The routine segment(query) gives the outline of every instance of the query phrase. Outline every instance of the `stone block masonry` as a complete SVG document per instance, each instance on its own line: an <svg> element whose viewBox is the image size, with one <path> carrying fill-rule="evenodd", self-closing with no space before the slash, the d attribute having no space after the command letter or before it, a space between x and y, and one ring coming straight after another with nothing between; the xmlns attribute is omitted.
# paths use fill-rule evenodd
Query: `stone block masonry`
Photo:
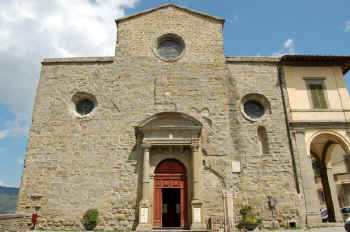
<svg viewBox="0 0 350 232"><path fill-rule="evenodd" d="M0 231L3 232L24 232L29 231L32 225L31 222L31 215L10 214L9 214L0 214Z"/></svg>
<svg viewBox="0 0 350 232"><path fill-rule="evenodd" d="M34 208L40 208L40 226L49 229L82 229L81 220L86 209L98 208L101 218L98 229L134 231L142 221L147 226L152 226L156 205L166 214L166 205L154 201L154 171L160 162L167 159L176 159L186 168L186 185L182 201L186 206L187 211L183 212L185 227L200 228L208 224L211 217L223 217L230 221L243 205L249 204L266 220L270 220L270 211L267 204L268 195L277 198L276 219L282 221L299 220L303 209L301 196L297 194L294 182L292 165L283 115L282 101L278 84L277 60L270 58L241 59L225 57L222 38L223 20L171 5L118 21L118 37L115 57L52 59L44 60L33 112L33 120L28 143L18 203L18 213L31 213ZM183 53L177 60L167 61L157 55L157 38L170 34L175 34L183 39L185 45ZM242 99L248 94L257 94L266 99L265 116L258 120L248 120L242 111ZM76 96L85 96L94 102L94 110L83 116L76 111ZM268 147L263 153L259 146L258 126L264 127L263 144ZM158 124L139 129L142 122L149 120L153 116ZM141 205L144 213L140 220ZM174 215L179 206L174 207Z"/></svg>

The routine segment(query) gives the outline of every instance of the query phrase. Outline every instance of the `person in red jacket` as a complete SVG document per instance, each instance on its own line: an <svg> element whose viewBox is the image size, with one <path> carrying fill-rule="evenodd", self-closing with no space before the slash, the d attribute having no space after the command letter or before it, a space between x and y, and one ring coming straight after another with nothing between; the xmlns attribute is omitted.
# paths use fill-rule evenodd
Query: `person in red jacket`
<svg viewBox="0 0 350 232"><path fill-rule="evenodd" d="M32 228L32 230L36 230L35 229L37 222L39 216L37 211L38 211L36 207L34 212L33 212L31 220L33 225Z"/></svg>

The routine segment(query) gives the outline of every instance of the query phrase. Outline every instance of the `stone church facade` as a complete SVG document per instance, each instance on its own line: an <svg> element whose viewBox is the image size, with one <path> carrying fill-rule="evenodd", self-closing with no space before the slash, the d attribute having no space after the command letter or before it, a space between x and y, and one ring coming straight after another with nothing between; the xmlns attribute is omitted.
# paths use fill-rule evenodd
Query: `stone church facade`
<svg viewBox="0 0 350 232"><path fill-rule="evenodd" d="M331 221L341 221L337 190L332 171L331 153L338 145L345 154L349 154L349 119L350 105L343 75L349 70L350 57L288 55L281 58L257 57L228 57L224 55L223 32L224 20L172 4L156 8L116 20L118 28L115 57L44 59L34 108L17 209L17 213L31 213L36 207L41 215L39 225L45 228L81 228L81 217L87 209L94 208L99 210L101 218L98 228L142 231L166 227L188 228L192 230L206 230L215 218L222 218L227 230L231 230L237 221L240 208L249 204L264 222L278 220L281 226L293 222L302 225L321 222L314 161L318 161L323 191ZM347 183L348 170L343 169L337 174L340 185ZM273 218L268 202L272 198L276 204Z"/></svg>

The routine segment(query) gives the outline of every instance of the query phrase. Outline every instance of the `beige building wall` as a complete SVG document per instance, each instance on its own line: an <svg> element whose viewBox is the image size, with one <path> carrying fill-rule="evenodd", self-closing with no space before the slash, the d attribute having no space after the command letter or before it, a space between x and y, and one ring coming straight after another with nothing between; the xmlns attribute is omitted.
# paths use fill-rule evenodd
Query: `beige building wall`
<svg viewBox="0 0 350 232"><path fill-rule="evenodd" d="M349 97L341 67L322 67L318 66L314 67L288 66L284 66L284 71L286 84L289 100L289 105L291 112L291 117L292 121L348 121L350 118L350 104ZM305 79L323 79L326 89L326 94L325 94L328 106L328 109L313 109Z"/></svg>
<svg viewBox="0 0 350 232"><path fill-rule="evenodd" d="M349 119L350 105L349 97L344 78L343 71L341 65L335 66L315 66L311 63L302 63L298 66L294 64L284 66L282 70L288 97L287 103L289 123L296 139L296 149L299 154L300 165L299 166L300 179L305 192L305 204L308 217L307 221L317 222L320 217L318 213L321 208L327 208L329 213L329 220L339 222L343 220L340 214L340 208L345 204L341 197L343 190L343 186L336 177L349 178L345 175L340 173L344 168L344 164L333 166L333 163L339 161L339 147L348 153L349 149L349 131L347 125ZM323 84L324 94L327 108L314 108L310 90L308 86L310 82ZM315 177L315 173L310 171L312 168L312 156L317 157L320 167L321 177ZM320 200L323 194L326 201Z"/></svg>

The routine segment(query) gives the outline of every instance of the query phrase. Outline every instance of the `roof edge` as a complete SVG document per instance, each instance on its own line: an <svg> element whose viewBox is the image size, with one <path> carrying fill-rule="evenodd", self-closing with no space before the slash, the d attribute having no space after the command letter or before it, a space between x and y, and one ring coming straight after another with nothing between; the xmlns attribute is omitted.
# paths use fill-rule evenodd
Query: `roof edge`
<svg viewBox="0 0 350 232"><path fill-rule="evenodd" d="M306 59L312 61L326 61L324 60L330 61L328 60L337 61L350 61L350 56L338 55L326 55L300 54L286 54L288 55L284 55L281 57L281 61L305 61Z"/></svg>
<svg viewBox="0 0 350 232"><path fill-rule="evenodd" d="M116 24L117 24L122 21L139 16L152 12L157 11L155 10L162 9L168 7L174 7L188 12L200 15L204 17L206 17L214 19L223 23L225 22L225 19L215 16L210 15L199 11L193 10L189 8L181 6L176 5L171 3L163 5L153 8L140 12L126 16L116 19L115 20Z"/></svg>
<svg viewBox="0 0 350 232"><path fill-rule="evenodd" d="M41 63L43 64L62 63L87 63L106 62L113 62L114 58L114 56L107 56L105 57L80 57L62 58L47 58L42 60Z"/></svg>
<svg viewBox="0 0 350 232"><path fill-rule="evenodd" d="M278 63L280 62L280 58L274 57L268 57L254 56L250 56L244 57L246 56L231 57L227 56L226 58L225 56L226 62L255 62L272 63Z"/></svg>
<svg viewBox="0 0 350 232"><path fill-rule="evenodd" d="M350 69L350 56L328 55L285 55L281 57L281 64L285 65L296 66L338 66L342 67L343 71L343 74L346 74Z"/></svg>

